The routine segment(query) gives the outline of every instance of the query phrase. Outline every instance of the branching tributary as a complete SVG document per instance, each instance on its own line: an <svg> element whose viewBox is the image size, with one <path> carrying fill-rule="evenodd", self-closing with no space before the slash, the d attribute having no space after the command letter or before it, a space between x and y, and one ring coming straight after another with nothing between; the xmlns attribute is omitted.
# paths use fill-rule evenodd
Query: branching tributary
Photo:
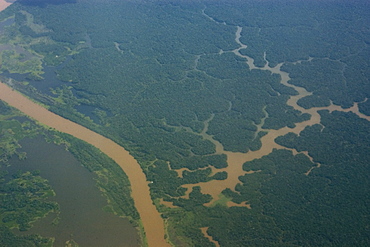
<svg viewBox="0 0 370 247"><path fill-rule="evenodd" d="M275 149L289 149L277 144L274 140L279 136L283 136L290 132L298 134L308 126L319 124L321 120L318 111L321 110L352 112L356 114L360 117L370 121L370 117L359 112L357 102L353 107L346 109L332 104L327 107L318 107L307 109L300 107L297 103L299 99L311 95L305 88L296 86L289 83L290 78L288 73L281 70L283 62L274 67L270 67L268 62L265 58L266 63L264 67L256 67L252 58L241 54L240 50L247 48L247 45L243 44L240 40L242 29L238 25L235 36L235 41L240 47L232 51L236 55L246 60L250 70L256 69L269 71L273 74L278 74L281 78L280 83L286 86L293 88L298 94L289 98L287 105L291 106L295 109L301 112L310 114L311 118L307 121L299 123L293 128L285 127L277 130L269 129L262 129L261 124L257 126L256 136L262 130L268 133L261 138L262 147L256 151L251 151L244 153L225 151L221 143L214 139L213 136L207 134L208 124L213 119L214 115L205 122L205 128L200 134L203 138L212 141L216 146L216 153L221 154L227 154L228 167L223 169L214 170L214 172L225 171L229 174L227 180L213 180L209 182L189 185L184 185L190 193L192 186L201 186L202 193L212 195L213 199L208 205L218 200L221 193L225 188L234 189L236 185L240 182L238 177L248 173L253 173L253 171L247 172L243 170L243 163L260 158L271 153ZM309 175L312 170L322 165L314 162L313 158L309 155L307 151L299 152L307 156L315 165L304 174ZM245 206L250 207L247 201L238 206ZM295 156L298 152L294 149L290 149ZM213 21L216 20L206 15L203 10L203 14ZM264 110L265 116L261 122L269 115ZM219 24L227 25L224 22ZM311 57L308 61L313 59Z"/></svg>

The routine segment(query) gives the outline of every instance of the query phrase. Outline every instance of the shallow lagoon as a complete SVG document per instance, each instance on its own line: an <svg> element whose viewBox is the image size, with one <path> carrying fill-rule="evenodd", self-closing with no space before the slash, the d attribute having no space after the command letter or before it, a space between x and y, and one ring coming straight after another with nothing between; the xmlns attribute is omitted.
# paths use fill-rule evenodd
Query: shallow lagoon
<svg viewBox="0 0 370 247"><path fill-rule="evenodd" d="M131 225L127 219L120 218L110 213L105 212L101 209L107 204L106 200L101 194L95 183L93 174L86 169L68 152L61 146L45 142L43 138L40 137L36 138L23 140L21 143L23 151L27 152L27 160L19 160L15 158L10 160L11 166L6 169L11 173L21 170L41 170L40 175L48 180L57 195L53 200L59 203L61 211L58 224L52 224L57 215L52 213L45 218L35 222L33 228L23 234L36 233L46 237L55 237L55 242L54 246L65 246L65 242L72 239L77 242L80 246L111 246L109 247L119 246L128 247L139 246L139 238L136 229Z"/></svg>

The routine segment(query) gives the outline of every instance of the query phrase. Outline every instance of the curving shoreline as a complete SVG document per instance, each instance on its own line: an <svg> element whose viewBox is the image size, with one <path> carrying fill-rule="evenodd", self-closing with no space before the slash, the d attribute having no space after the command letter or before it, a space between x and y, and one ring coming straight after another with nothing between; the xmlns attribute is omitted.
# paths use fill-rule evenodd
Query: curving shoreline
<svg viewBox="0 0 370 247"><path fill-rule="evenodd" d="M0 82L0 99L7 103L11 106L18 109L28 116L41 123L55 129L55 130L69 134L86 142L96 147L111 158L122 168L129 178L131 185L132 196L134 200L136 209L138 210L145 232L148 246L159 246L163 247L170 246L165 239L164 223L160 215L152 201L150 195L150 191L146 177L137 161L121 146L109 139L80 125L53 113L32 101L18 92L14 90L4 83Z"/></svg>

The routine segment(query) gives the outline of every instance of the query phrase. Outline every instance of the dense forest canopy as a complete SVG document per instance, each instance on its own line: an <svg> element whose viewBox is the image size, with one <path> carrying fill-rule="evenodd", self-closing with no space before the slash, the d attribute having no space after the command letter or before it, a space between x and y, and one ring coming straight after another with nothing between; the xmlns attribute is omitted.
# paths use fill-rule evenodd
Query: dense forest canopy
<svg viewBox="0 0 370 247"><path fill-rule="evenodd" d="M13 22L1 30L0 45L1 71L10 75L17 73L24 74L26 82L13 82L16 88L47 105L56 113L86 126L112 139L124 147L138 160L150 183L151 196L166 223L167 237L175 246L215 246L200 229L207 227L207 234L222 246L366 246L370 244L368 156L370 152L369 133L370 97L370 7L368 1L200 1L105 1L101 0L81 1L56 4L30 4L23 0L14 4L0 14L1 20ZM273 142L276 148L251 161L242 160L243 168L231 187L224 187L221 194L213 196L204 192L208 183L228 181L231 156L238 154L245 158ZM48 96L36 89L44 79L46 69L53 69L55 83ZM122 214L130 215L134 221L139 217L131 206L122 209ZM276 146L273 138L266 144L271 133L277 133Z"/></svg>

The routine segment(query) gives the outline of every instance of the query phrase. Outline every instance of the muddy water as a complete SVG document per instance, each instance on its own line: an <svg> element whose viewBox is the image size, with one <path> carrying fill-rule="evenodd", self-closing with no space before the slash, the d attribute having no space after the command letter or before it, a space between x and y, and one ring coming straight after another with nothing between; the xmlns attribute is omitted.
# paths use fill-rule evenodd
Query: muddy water
<svg viewBox="0 0 370 247"><path fill-rule="evenodd" d="M206 236L209 240L210 242L214 243L216 247L220 247L220 244L211 237L213 236L208 235L207 231L208 229L208 227L203 227L205 228L201 228L201 230L205 237Z"/></svg>
<svg viewBox="0 0 370 247"><path fill-rule="evenodd" d="M99 149L113 159L124 171L128 176L131 183L132 195L137 209L140 215L146 234L147 239L149 246L169 246L164 237L164 223L158 212L152 202L150 196L148 182L137 161L123 148L111 140L100 135L84 127L59 116L38 105L19 93L13 90L4 83L0 83L0 99L41 123L57 130L74 136L91 144Z"/></svg>
<svg viewBox="0 0 370 247"><path fill-rule="evenodd" d="M250 70L255 69L270 71L271 73L280 75L281 80L280 83L293 89L298 92L299 95L291 96L287 102L288 105L301 112L310 114L311 118L307 121L296 124L295 128L290 128L286 127L276 130L271 130L261 129L261 126L257 126L259 131L263 130L267 132L267 134L261 138L262 147L256 151L250 151L247 153L241 153L225 151L221 143L220 143L212 138L214 137L207 134L208 123L212 120L213 116L205 122L205 128L201 134L203 138L212 141L216 146L216 153L221 154L226 154L227 156L228 167L223 169L219 169L215 171L226 171L228 174L228 178L222 181L214 180L209 182L189 185L184 185L185 188L188 188L188 193L193 186L200 186L203 193L212 195L213 199L210 203L206 204L208 206L215 202L219 197L220 193L226 188L234 189L239 182L238 177L246 174L242 167L244 163L255 159L258 159L270 153L275 149L287 149L287 148L279 145L274 141L276 137L285 135L290 132L298 134L309 125L320 124L321 119L318 111L321 110L352 112L356 114L360 117L370 121L370 117L359 112L358 103L355 103L353 107L346 109L340 107L333 104L327 107L317 107L309 109L305 109L297 105L297 101L302 98L310 95L313 93L307 91L305 88L296 86L289 83L290 78L288 73L280 70L283 63L281 63L274 67L270 67L267 60L264 68L256 67L253 59L240 53L240 50L247 48L247 45L243 44L240 40L242 29L241 27L237 27L235 37L235 41L240 47L232 51L236 55L245 59L248 65ZM315 165L304 174L309 175L312 169L321 167L319 163L315 163ZM309 156L308 152L300 152L305 155L313 162L313 158ZM265 116L261 121L262 123L267 116L268 118L267 112L265 112ZM296 150L292 150L294 155L298 153ZM238 206L250 205L245 203ZM313 60L310 57L308 61Z"/></svg>
<svg viewBox="0 0 370 247"><path fill-rule="evenodd" d="M6 8L12 4L10 3L9 3L4 0L0 0L0 11L4 10Z"/></svg>

